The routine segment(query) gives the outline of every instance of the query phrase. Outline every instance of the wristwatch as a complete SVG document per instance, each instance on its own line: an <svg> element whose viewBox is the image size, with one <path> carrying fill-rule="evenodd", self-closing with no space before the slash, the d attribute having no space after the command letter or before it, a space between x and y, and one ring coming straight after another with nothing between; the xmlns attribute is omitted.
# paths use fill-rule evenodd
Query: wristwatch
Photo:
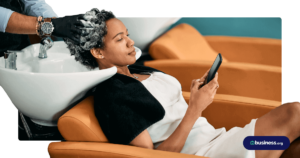
<svg viewBox="0 0 300 158"><path fill-rule="evenodd" d="M51 35L54 29L54 27L51 21L53 19L51 18L45 18L44 20L44 17L41 21L41 29L42 35L48 36L52 36Z"/></svg>

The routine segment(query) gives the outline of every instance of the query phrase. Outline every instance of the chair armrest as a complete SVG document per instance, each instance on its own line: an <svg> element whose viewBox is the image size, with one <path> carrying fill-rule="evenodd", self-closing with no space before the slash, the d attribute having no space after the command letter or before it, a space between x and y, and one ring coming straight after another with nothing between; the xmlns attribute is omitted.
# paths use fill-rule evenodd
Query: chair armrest
<svg viewBox="0 0 300 158"><path fill-rule="evenodd" d="M228 62L223 62L218 71L219 76L218 80L220 87L218 90L218 94L226 94L256 98L271 100L281 101L281 67L255 64L242 63ZM156 60L144 62L144 65L160 70L170 75L175 77L181 84L183 91L190 91L190 86L193 79L200 78L211 66L213 62L207 61L178 60L174 59L169 59L165 60Z"/></svg>
<svg viewBox="0 0 300 158"><path fill-rule="evenodd" d="M236 126L240 127L244 127L246 124L250 123L251 119L259 118L273 109L281 105L281 102L276 101L268 100L253 98L237 96L232 95L216 94L212 103L203 111L202 116L206 118L210 124L211 124L216 128L220 128L224 127L228 130ZM186 92L182 92L184 99L189 104L190 92Z"/></svg>
<svg viewBox="0 0 300 158"><path fill-rule="evenodd" d="M102 158L100 157L111 158L115 157L122 158L127 158L131 157L138 158L164 158L168 157L177 158L205 158L205 157L187 154L171 152L144 148L133 146L108 143L90 142L53 142L49 144L48 151L51 158L75 158L73 157L80 158Z"/></svg>
<svg viewBox="0 0 300 158"><path fill-rule="evenodd" d="M261 64L276 66L281 67L281 40L279 39L262 38L246 37L219 36L204 36L209 45L217 52L221 53L228 61L237 62L243 62Z"/></svg>

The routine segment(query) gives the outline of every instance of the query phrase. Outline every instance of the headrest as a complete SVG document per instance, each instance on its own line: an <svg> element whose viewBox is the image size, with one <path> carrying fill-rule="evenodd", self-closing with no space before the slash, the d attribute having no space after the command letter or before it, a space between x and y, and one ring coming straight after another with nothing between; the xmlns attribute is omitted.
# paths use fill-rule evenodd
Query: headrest
<svg viewBox="0 0 300 158"><path fill-rule="evenodd" d="M82 141L103 142L108 142L108 140L104 134L102 130L94 113L94 101L93 96L89 96L83 100L78 104L72 108L59 118L58 123L58 128L61 134L64 138L65 140L70 141Z"/></svg>
<svg viewBox="0 0 300 158"><path fill-rule="evenodd" d="M188 24L183 23L176 26L168 31L152 43L149 48L149 53L153 59L174 59L199 60L214 61L217 56L218 52L213 50L205 39L195 28ZM225 62L228 60L223 57L223 62Z"/></svg>
<svg viewBox="0 0 300 158"><path fill-rule="evenodd" d="M142 17L127 17L121 18L123 17L118 17L119 21L120 19L129 31L130 29L130 38L135 41L135 45L139 47L142 51L145 50L149 51L148 50L149 45L158 37L168 30L169 27L180 19L182 18L178 17L168 17L164 18L160 17L155 18L153 17L148 18Z"/></svg>

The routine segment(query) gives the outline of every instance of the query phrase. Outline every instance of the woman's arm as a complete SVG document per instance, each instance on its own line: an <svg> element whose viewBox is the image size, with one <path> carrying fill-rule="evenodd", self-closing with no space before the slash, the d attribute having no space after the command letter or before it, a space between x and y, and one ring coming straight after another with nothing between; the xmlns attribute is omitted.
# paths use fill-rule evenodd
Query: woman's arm
<svg viewBox="0 0 300 158"><path fill-rule="evenodd" d="M156 150L160 150L167 151L176 152L180 153L183 147L192 128L198 118L199 117L195 113L195 111L194 111L189 108L188 108L186 113L184 117L179 125L173 133L162 143L156 148Z"/></svg>
<svg viewBox="0 0 300 158"><path fill-rule="evenodd" d="M134 139L130 142L130 145L132 145L145 148L152 149L154 148L152 147L154 147L150 136L146 128L142 133L141 133Z"/></svg>

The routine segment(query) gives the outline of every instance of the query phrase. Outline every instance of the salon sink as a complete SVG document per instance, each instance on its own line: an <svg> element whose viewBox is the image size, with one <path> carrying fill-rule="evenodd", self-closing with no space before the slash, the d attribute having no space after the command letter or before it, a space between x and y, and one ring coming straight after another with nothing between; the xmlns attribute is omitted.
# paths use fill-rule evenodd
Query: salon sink
<svg viewBox="0 0 300 158"><path fill-rule="evenodd" d="M48 58L42 59L38 58L40 44L35 44L27 47L22 50L22 53L17 53L17 61L16 59L17 70L9 69L4 68L5 62L3 57L0 58L0 84L7 94L17 109L22 113L30 118L35 123L46 126L55 126L59 117L72 107L74 103L82 98L89 89L114 75L117 71L117 67L112 67L104 70L100 70L97 68L93 70L88 69L74 59L75 57L71 56L66 44L62 41L54 42L54 46L47 51ZM141 56L141 50L135 46L136 52L136 60Z"/></svg>
<svg viewBox="0 0 300 158"><path fill-rule="evenodd" d="M142 17L118 17L119 20L121 20L128 30L130 35L130 37L134 42L135 40L135 46L142 50L148 51L147 48L152 42L164 33L175 23L182 18L178 17L163 17L165 18L159 17L156 18L152 17L146 17L148 18Z"/></svg>

